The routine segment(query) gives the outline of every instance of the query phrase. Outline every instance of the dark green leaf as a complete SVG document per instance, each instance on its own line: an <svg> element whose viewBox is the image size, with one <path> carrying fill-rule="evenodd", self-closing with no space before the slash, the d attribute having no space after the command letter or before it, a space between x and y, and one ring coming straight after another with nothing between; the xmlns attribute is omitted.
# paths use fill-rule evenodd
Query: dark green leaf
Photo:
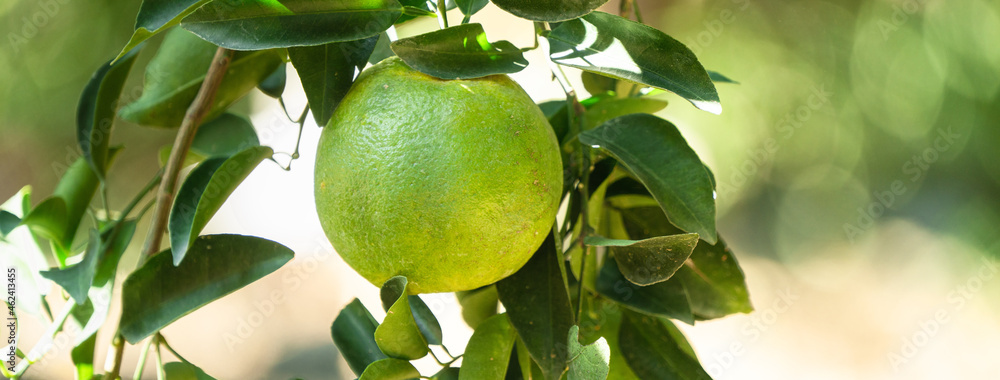
<svg viewBox="0 0 1000 380"><path fill-rule="evenodd" d="M142 125L166 128L176 128L181 124L187 109L197 94L218 47L184 30L178 28L167 33L157 53L146 68L142 97L120 109L120 118ZM235 53L227 72L218 88L212 107L202 120L207 122L222 114L233 103L253 89L283 63L283 54L279 49ZM226 2L217 2L213 4L223 4Z"/></svg>
<svg viewBox="0 0 1000 380"><path fill-rule="evenodd" d="M421 333L429 344L438 345L442 345L442 333L440 325L431 311L420 297L416 295L407 295L407 302L409 302L413 317ZM404 276L395 276L386 282L380 291L380 296L383 306L386 311L390 310L395 303L399 302L402 295L407 293L406 289L408 282Z"/></svg>
<svg viewBox="0 0 1000 380"><path fill-rule="evenodd" d="M566 135L569 130L569 125L568 112L565 100L559 100L557 101L550 101L539 104L539 105L549 122L561 146L565 139Z"/></svg>
<svg viewBox="0 0 1000 380"><path fill-rule="evenodd" d="M190 173L178 191L169 215L169 232L174 264L179 265L195 239L214 214L218 211L229 196L250 173L265 159L272 156L273 152L270 147L256 146L247 149L231 157L214 157L206 160Z"/></svg>
<svg viewBox="0 0 1000 380"><path fill-rule="evenodd" d="M391 42L386 32L382 32L379 36L372 53L367 62L371 64L376 64L389 57L395 56L395 53L391 49Z"/></svg>
<svg viewBox="0 0 1000 380"><path fill-rule="evenodd" d="M626 279L621 273L615 260L606 259L600 271L596 284L596 290L604 296L625 306L647 314L672 318L680 320L690 324L694 324L694 317L690 308L688 296L682 283L678 281L667 281L644 287L636 285Z"/></svg>
<svg viewBox="0 0 1000 380"><path fill-rule="evenodd" d="M282 64L271 74L258 84L258 88L265 94L273 98L280 98L284 90L286 83L286 68L284 64Z"/></svg>
<svg viewBox="0 0 1000 380"><path fill-rule="evenodd" d="M476 329L469 341L463 357L462 369L459 375L459 380L504 380L515 341L515 333L506 314L500 314L489 318Z"/></svg>
<svg viewBox="0 0 1000 380"><path fill-rule="evenodd" d="M465 16L471 16L483 9L489 2L489 0L455 0L456 5Z"/></svg>
<svg viewBox="0 0 1000 380"><path fill-rule="evenodd" d="M385 358L372 363L364 370L359 380L406 380L419 378L420 374L412 364L405 360L390 358Z"/></svg>
<svg viewBox="0 0 1000 380"><path fill-rule="evenodd" d="M651 114L659 111L665 108L669 104L665 101L648 98L624 98L622 99L610 99L599 102L587 110L584 116L585 120L584 130L589 130L602 124L609 120L625 115L637 113L644 113Z"/></svg>
<svg viewBox="0 0 1000 380"><path fill-rule="evenodd" d="M711 378L703 368L696 358L690 357L663 324L668 322L657 318L625 312L621 326L619 342L621 350L629 367L641 378L646 379L710 380Z"/></svg>
<svg viewBox="0 0 1000 380"><path fill-rule="evenodd" d="M0 210L0 236L6 236L16 227L21 224L21 219L16 215L5 210Z"/></svg>
<svg viewBox="0 0 1000 380"><path fill-rule="evenodd" d="M182 19L210 0L144 0L141 5L137 16L134 33L126 45L115 60L120 59L141 43L152 36L180 23Z"/></svg>
<svg viewBox="0 0 1000 380"><path fill-rule="evenodd" d="M374 339L374 333L378 326L377 322L356 297L352 302L347 305L338 315L331 327L331 333L335 344L339 351L355 374L360 376L368 365L376 361L387 358L379 349Z"/></svg>
<svg viewBox="0 0 1000 380"><path fill-rule="evenodd" d="M519 271L497 283L497 289L500 300L506 309L511 323L524 343L529 354L537 362L548 379L558 379L567 367L568 354L566 344L570 327L575 324L566 283L565 271L562 267L562 261L556 251L553 235L550 233L539 249L533 256Z"/></svg>
<svg viewBox="0 0 1000 380"><path fill-rule="evenodd" d="M743 273L735 257L721 237L714 246L702 241L696 246L688 262L678 270L675 278L683 283L689 295L692 310L698 319L713 319L736 313L746 313L753 310L749 297ZM682 232L671 225L658 207L637 207L621 210L625 227L631 237L639 238L669 234Z"/></svg>
<svg viewBox="0 0 1000 380"><path fill-rule="evenodd" d="M188 251L186 260L178 266L174 266L169 250L161 252L150 259L126 279L122 288L122 314L118 329L129 343L134 344L202 306L239 289L278 269L293 258L293 252L283 245L261 238L237 235L206 235L198 238Z"/></svg>
<svg viewBox="0 0 1000 380"><path fill-rule="evenodd" d="M387 316L374 332L375 340L382 352L392 358L411 360L415 360L427 355L428 351L428 339L422 332L416 320L414 311L409 300L407 288L408 282L405 277L397 276L387 281L382 288L380 294L384 305L391 305L386 308ZM440 327L431 313L430 317L440 334ZM436 336L440 340L440 335Z"/></svg>
<svg viewBox="0 0 1000 380"><path fill-rule="evenodd" d="M674 125L667 121L648 114L633 114L613 119L592 130L581 133L579 139L585 144L603 147L643 183L664 210L671 222L685 231L699 234L701 238L711 243L716 241L715 205L714 192L710 178L702 162Z"/></svg>
<svg viewBox="0 0 1000 380"><path fill-rule="evenodd" d="M550 57L560 64L644 84L673 92L686 99L700 109L717 114L721 112L718 94L708 74L691 51L681 43L656 29L621 17L601 12L594 12L581 18L562 23L546 36L550 43Z"/></svg>
<svg viewBox="0 0 1000 380"><path fill-rule="evenodd" d="M325 126L333 113L351 86L358 72L363 69L376 46L379 36L375 35L361 40L333 43L317 46L289 48L289 57L299 74L302 85L308 99L310 108L317 123L321 127Z"/></svg>
<svg viewBox="0 0 1000 380"><path fill-rule="evenodd" d="M89 238L86 250L82 261L72 266L62 269L53 269L41 272L42 276L51 280L62 287L78 305L83 305L88 300L88 292L91 287L97 267L98 259L101 253L101 240L99 232L95 229L90 229Z"/></svg>
<svg viewBox="0 0 1000 380"><path fill-rule="evenodd" d="M435 375L431 376L431 380L458 380L460 375L460 368L452 367L447 367L442 369L438 372Z"/></svg>
<svg viewBox="0 0 1000 380"><path fill-rule="evenodd" d="M579 327L574 325L570 330L568 344L569 360L567 380L578 380L607 379L609 371L610 351L607 341L602 337L593 343L585 346L580 344L578 337Z"/></svg>
<svg viewBox="0 0 1000 380"><path fill-rule="evenodd" d="M464 320L470 327L474 329L485 320L497 314L498 308L498 297L496 287L492 285L468 291L455 292L457 299L462 308L462 316Z"/></svg>
<svg viewBox="0 0 1000 380"><path fill-rule="evenodd" d="M125 55L121 59L114 63L109 62L102 65L93 75L84 89L78 104L77 113L77 139L83 156L102 182L108 167L108 148L110 143L113 123L115 119L119 98L126 80L137 55L140 50L136 49Z"/></svg>
<svg viewBox="0 0 1000 380"><path fill-rule="evenodd" d="M623 240L609 239L598 236L589 236L585 239L585 243L592 246L610 246L621 272L630 281L641 286L646 286L665 281L673 276L676 271L682 266L691 254L698 242L698 234L680 234L676 235L663 236L640 240Z"/></svg>
<svg viewBox="0 0 1000 380"><path fill-rule="evenodd" d="M473 23L454 26L449 28L395 41L391 45L392 50L409 66L423 73L443 79L471 79L496 74L502 74L519 72L529 64L517 47L506 41L489 42L481 25Z"/></svg>
<svg viewBox="0 0 1000 380"><path fill-rule="evenodd" d="M739 84L739 82L731 79L720 73L713 71L707 71L709 76L713 82L724 83Z"/></svg>
<svg viewBox="0 0 1000 380"><path fill-rule="evenodd" d="M190 363L180 362L172 362L164 364L165 380L214 380L216 379L208 375L200 368Z"/></svg>
<svg viewBox="0 0 1000 380"><path fill-rule="evenodd" d="M519 17L531 20L552 22L569 20L577 18L587 14L607 2L607 0L492 0L495 5L502 9Z"/></svg>
<svg viewBox="0 0 1000 380"><path fill-rule="evenodd" d="M248 119L242 116L227 112L199 127L193 140L190 150L203 157L224 156L231 156L251 147L259 146L259 139L252 125Z"/></svg>
<svg viewBox="0 0 1000 380"><path fill-rule="evenodd" d="M94 365L95 357L94 352L95 350L97 334L92 334L83 342L75 347L71 351L71 358L76 370L76 379L92 379L94 374Z"/></svg>
<svg viewBox="0 0 1000 380"><path fill-rule="evenodd" d="M236 50L257 50L261 49L319 45L334 42L352 41L376 35L390 27L402 14L402 5L396 0L315 1L311 0L260 1L254 0L212 1L184 19L181 26L208 41L220 46Z"/></svg>

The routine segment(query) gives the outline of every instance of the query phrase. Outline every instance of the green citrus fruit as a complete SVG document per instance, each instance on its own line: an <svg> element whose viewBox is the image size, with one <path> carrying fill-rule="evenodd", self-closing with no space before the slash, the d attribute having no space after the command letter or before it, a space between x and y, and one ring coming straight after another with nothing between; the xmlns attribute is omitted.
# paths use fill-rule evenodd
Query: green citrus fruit
<svg viewBox="0 0 1000 380"><path fill-rule="evenodd" d="M325 233L341 257L362 276L378 287L396 274L408 277L411 293L450 292L477 288L497 281L517 271L538 248L553 225L562 186L562 166L556 138L542 112L516 83L503 74L470 80L442 80L415 71L397 58L389 58L363 72L349 91L322 132L315 165L315 193L317 210Z"/></svg>

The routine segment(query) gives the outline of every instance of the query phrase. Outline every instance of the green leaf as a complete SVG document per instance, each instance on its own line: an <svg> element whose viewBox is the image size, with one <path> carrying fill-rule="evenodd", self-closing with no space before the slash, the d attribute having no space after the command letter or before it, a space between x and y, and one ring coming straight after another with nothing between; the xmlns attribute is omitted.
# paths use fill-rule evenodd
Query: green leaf
<svg viewBox="0 0 1000 380"><path fill-rule="evenodd" d="M408 295L405 301L410 304L411 312L420 332L429 344L442 345L442 333L440 325L435 316L420 297L416 295ZM403 295L408 293L407 288L408 282L406 278L402 276L395 276L387 281L380 290L380 296L383 306L386 311L390 310L394 304L400 302Z"/></svg>
<svg viewBox="0 0 1000 380"><path fill-rule="evenodd" d="M500 314L489 318L476 328L469 341L463 357L463 363L459 376L459 380L503 380L507 371L516 335L506 314Z"/></svg>
<svg viewBox="0 0 1000 380"><path fill-rule="evenodd" d="M708 74L692 52L681 43L656 29L621 17L601 12L594 12L581 18L562 23L546 36L550 43L550 55L553 61L560 64L652 86L676 93L701 109L716 114L721 112L718 94Z"/></svg>
<svg viewBox="0 0 1000 380"><path fill-rule="evenodd" d="M238 235L206 235L198 238L188 251L187 259L178 266L174 266L168 249L155 255L126 279L122 288L122 314L118 329L129 343L134 344L200 307L237 290L278 269L293 258L293 252L285 246L262 238Z"/></svg>
<svg viewBox="0 0 1000 380"><path fill-rule="evenodd" d="M578 380L607 379L609 371L610 349L607 342L604 338L600 338L593 343L585 346L581 344L578 339L579 326L573 325L570 330L568 343L569 359L569 367L567 376L567 380Z"/></svg>
<svg viewBox="0 0 1000 380"><path fill-rule="evenodd" d="M252 147L260 145L258 137L250 121L245 117L227 112L210 121L205 123L199 127L193 140L190 150L204 157L223 156L231 156Z"/></svg>
<svg viewBox="0 0 1000 380"><path fill-rule="evenodd" d="M273 152L270 147L256 146L247 149L230 157L214 157L206 160L190 173L178 191L171 209L168 226L174 264L179 265L198 235L214 214L218 211L229 196L252 171L265 159L272 156Z"/></svg>
<svg viewBox="0 0 1000 380"><path fill-rule="evenodd" d="M383 32L379 36L372 53L367 62L371 64L376 64L389 57L395 56L395 53L391 49L391 42L387 33Z"/></svg>
<svg viewBox="0 0 1000 380"><path fill-rule="evenodd" d="M702 162L674 125L667 121L648 114L634 114L615 118L592 130L581 133L578 139L585 144L601 147L609 152L644 184L663 209L672 223L687 232L698 233L702 238L712 244L716 241L715 202L711 179Z"/></svg>
<svg viewBox="0 0 1000 380"><path fill-rule="evenodd" d="M284 64L282 64L272 73L258 84L258 88L265 94L273 98L280 98L284 90L286 83L286 68Z"/></svg>
<svg viewBox="0 0 1000 380"><path fill-rule="evenodd" d="M61 244L62 238L66 230L67 216L66 203L61 197L51 197L46 199L30 210L26 216L21 220L21 224L28 226L35 235L39 236L52 241L57 244ZM65 252L60 260L65 261Z"/></svg>
<svg viewBox="0 0 1000 380"><path fill-rule="evenodd" d="M387 281L382 287L381 294L383 305L390 304L386 301L391 301L391 306L387 308L387 314L383 322L375 331L374 336L380 350L391 358L414 360L426 356L428 352L428 340L421 331L410 305L407 288L408 283L404 277L396 276ZM392 294L397 295L394 301L390 300ZM437 325L436 318L433 324ZM440 327L436 326L439 333Z"/></svg>
<svg viewBox="0 0 1000 380"><path fill-rule="evenodd" d="M290 58L299 75L304 90L314 117L320 127L324 127L351 86L358 72L363 69L376 46L379 36L375 35L364 39L354 41L340 42L316 46L288 48Z"/></svg>
<svg viewBox="0 0 1000 380"><path fill-rule="evenodd" d="M455 292L456 297L462 308L462 316L464 320L470 327L474 329L487 319L497 314L498 310L498 297L496 287L493 285L472 290Z"/></svg>
<svg viewBox="0 0 1000 380"><path fill-rule="evenodd" d="M126 45L115 60L120 59L141 43L152 36L180 23L181 19L188 15L210 0L143 0L137 16L134 33Z"/></svg>
<svg viewBox="0 0 1000 380"><path fill-rule="evenodd" d="M164 364L165 380L214 380L216 379L208 375L200 368L190 363L180 362L172 362Z"/></svg>
<svg viewBox="0 0 1000 380"><path fill-rule="evenodd" d="M612 247L611 250L621 272L629 281L641 286L646 286L668 280L682 266L691 254L698 242L698 234L680 234L676 235L663 236L640 240L625 240L609 239L598 236L589 236L584 240L587 245Z"/></svg>
<svg viewBox="0 0 1000 380"><path fill-rule="evenodd" d="M511 276L497 282L497 289L500 300L506 309L511 323L524 343L529 354L540 366L547 379L558 379L567 367L568 354L566 343L570 328L574 322L562 261L556 251L553 235L550 233L539 249L523 267Z"/></svg>
<svg viewBox="0 0 1000 380"><path fill-rule="evenodd" d="M607 0L492 0L495 5L504 10L519 17L531 20L552 22L563 21L577 18L585 15L607 2Z"/></svg>
<svg viewBox="0 0 1000 380"><path fill-rule="evenodd" d="M16 215L5 210L0 210L0 236L6 237L14 228L21 224L21 219Z"/></svg>
<svg viewBox="0 0 1000 380"><path fill-rule="evenodd" d="M647 314L677 319L690 324L694 324L694 317L690 308L688 296L683 284L678 281L667 281L647 286L638 286L627 280L621 273L615 260L605 260L597 279L596 290L602 295L627 307Z"/></svg>
<svg viewBox="0 0 1000 380"><path fill-rule="evenodd" d="M460 375L460 368L452 367L445 367L431 377L431 380L458 380Z"/></svg>
<svg viewBox="0 0 1000 380"><path fill-rule="evenodd" d="M464 16L471 16L483 9L489 2L489 0L455 0L456 4Z"/></svg>
<svg viewBox="0 0 1000 380"><path fill-rule="evenodd" d="M458 25L445 29L395 41L391 45L392 50L409 66L423 73L443 79L471 79L496 74L505 74L519 72L528 65L519 48L507 41L489 42L481 25L473 23Z"/></svg>
<svg viewBox="0 0 1000 380"><path fill-rule="evenodd" d="M617 87L618 79L612 78L591 72L585 71L581 73L581 80L587 92L593 96L604 94L611 92L615 92Z"/></svg>
<svg viewBox="0 0 1000 380"><path fill-rule="evenodd" d="M701 379L710 380L711 378L698 361L686 352L664 325L667 321L662 321L658 318L630 313L626 312L623 317L619 341L621 350L629 367L641 378L690 380Z"/></svg>
<svg viewBox="0 0 1000 380"><path fill-rule="evenodd" d="M380 351L374 338L374 334L378 326L377 322L359 300L356 298L347 305L338 315L331 327L331 332L333 340L339 351L355 374L360 376L369 364L388 357Z"/></svg>
<svg viewBox="0 0 1000 380"><path fill-rule="evenodd" d="M91 230L87 248L81 261L71 266L61 269L53 269L41 272L41 275L60 285L79 305L83 305L88 299L88 293L92 287L102 287L113 279L120 259L134 235L137 223L135 219L130 219L116 224L109 230L99 234L96 230Z"/></svg>
<svg viewBox="0 0 1000 380"><path fill-rule="evenodd" d="M696 246L689 260L679 269L674 278L682 282L689 295L692 310L696 317L701 320L718 318L735 313L747 313L753 310L749 297L744 275L735 256L721 238L714 246L702 241ZM622 210L624 225L630 236L640 238L682 232L670 225L662 211L657 207L637 207Z"/></svg>
<svg viewBox="0 0 1000 380"><path fill-rule="evenodd" d="M390 358L385 358L372 363L364 370L359 380L401 380L416 379L420 377L420 374L412 364L405 360Z"/></svg>
<svg viewBox="0 0 1000 380"><path fill-rule="evenodd" d="M338 1L288 0L281 1L233 0L212 2L202 7L182 21L181 26L202 38L219 46L236 50L253 50L299 46L312 46L335 42L352 41L376 35L392 26L402 13L402 5L396 0L360 0Z"/></svg>
<svg viewBox="0 0 1000 380"><path fill-rule="evenodd" d="M74 347L71 351L71 359L76 369L76 379L92 379L94 374L94 367L95 357L94 353L96 345L96 334L92 334L82 343Z"/></svg>
<svg viewBox="0 0 1000 380"><path fill-rule="evenodd" d="M610 120L618 117L636 113L646 113L651 114L659 111L665 108L669 104L665 101L647 98L625 98L621 99L610 99L599 102L587 110L584 116L585 120L584 130L590 130Z"/></svg>
<svg viewBox="0 0 1000 380"><path fill-rule="evenodd" d="M118 111L121 118L141 125L174 129L180 125L188 108L199 90L218 47L179 28L168 32L158 51L146 68L142 96ZM284 62L283 53L279 50L262 50L250 52L236 52L218 89L211 108L202 120L207 122L222 114L232 104L253 89L277 69Z"/></svg>
<svg viewBox="0 0 1000 380"><path fill-rule="evenodd" d="M707 71L710 78L713 82L724 83L739 84L739 82L731 79L720 73L713 71Z"/></svg>
<svg viewBox="0 0 1000 380"><path fill-rule="evenodd" d="M110 143L113 123L115 119L119 98L126 80L137 55L140 50L136 49L124 55L121 59L114 63L109 62L102 65L93 75L84 89L77 108L77 138L83 156L102 182L107 171L108 161L108 148Z"/></svg>

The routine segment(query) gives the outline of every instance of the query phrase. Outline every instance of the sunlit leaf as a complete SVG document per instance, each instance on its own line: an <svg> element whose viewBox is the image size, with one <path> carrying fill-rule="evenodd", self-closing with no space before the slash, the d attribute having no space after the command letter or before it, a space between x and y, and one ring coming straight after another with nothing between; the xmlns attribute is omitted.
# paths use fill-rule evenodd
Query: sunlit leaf
<svg viewBox="0 0 1000 380"><path fill-rule="evenodd" d="M316 46L288 48L290 58L298 73L314 118L320 127L324 127L351 86L357 74L364 68L376 45L379 36L375 35L370 37L354 41L339 42Z"/></svg>
<svg viewBox="0 0 1000 380"><path fill-rule="evenodd" d="M405 360L390 358L385 358L372 363L364 370L359 380L406 380L419 378L420 374L412 364Z"/></svg>
<svg viewBox="0 0 1000 380"><path fill-rule="evenodd" d="M506 314L500 314L489 318L476 328L467 346L463 359L462 369L459 375L459 380L504 380L512 350L514 346L516 334Z"/></svg>
<svg viewBox="0 0 1000 380"><path fill-rule="evenodd" d="M580 380L605 379L608 377L610 356L610 349L607 342L604 338L600 338L595 342L585 346L581 344L578 339L579 326L574 325L570 330L568 344L569 360L567 380Z"/></svg>
<svg viewBox="0 0 1000 380"><path fill-rule="evenodd" d="M190 363L182 362L172 362L164 364L165 380L214 380L216 379L208 375L200 368Z"/></svg>
<svg viewBox="0 0 1000 380"><path fill-rule="evenodd" d="M257 237L237 235L206 235L198 238L188 251L186 259L178 266L174 266L169 250L156 254L126 279L122 287L122 313L118 331L133 345L200 307L237 290L275 271L293 258L293 252L281 244Z"/></svg>
<svg viewBox="0 0 1000 380"><path fill-rule="evenodd" d="M387 315L380 326L375 331L375 340L382 352L392 358L414 360L426 356L428 352L428 340L421 331L415 318L409 300L407 288L408 282L405 277L397 276L387 281L382 287L381 294L383 305L391 305L386 311ZM390 298L393 294L397 296L393 302ZM440 326L436 327L440 334ZM432 323L437 324L436 318Z"/></svg>
<svg viewBox="0 0 1000 380"><path fill-rule="evenodd" d="M702 239L713 244L716 240L715 206L714 191L711 180L702 162L674 125L667 121L648 114L632 114L613 119L592 130L581 133L579 138L582 143L605 149L641 181L661 206L672 223L685 231L699 234Z"/></svg>
<svg viewBox="0 0 1000 380"><path fill-rule="evenodd" d="M464 320L470 327L474 329L485 320L497 314L498 310L498 297L496 287L492 285L468 291L455 292L457 299L462 308L462 316Z"/></svg>
<svg viewBox="0 0 1000 380"><path fill-rule="evenodd" d="M66 229L67 217L66 203L61 197L51 197L46 199L34 207L20 222L29 227L34 234L60 244Z"/></svg>
<svg viewBox="0 0 1000 380"><path fill-rule="evenodd" d="M407 295L406 300L410 305L411 312L420 332L429 344L442 345L442 333L440 325L436 318L424 301L417 295ZM395 303L400 302L401 298L404 294L408 294L407 289L408 282L406 278L402 276L395 276L386 282L380 290L380 296L383 306L386 311L390 310Z"/></svg>
<svg viewBox="0 0 1000 380"><path fill-rule="evenodd" d="M210 0L144 0L141 5L136 19L135 30L131 38L115 60L120 59L130 52L141 43L152 36L180 23L182 19Z"/></svg>
<svg viewBox="0 0 1000 380"><path fill-rule="evenodd" d="M640 378L659 379L698 380L711 378L701 365L697 359L689 355L676 340L675 336L668 331L664 325L669 322L654 317L625 312L622 322L619 341L622 353L628 365Z"/></svg>
<svg viewBox="0 0 1000 380"><path fill-rule="evenodd" d="M607 0L492 0L498 7L519 17L531 20L552 22L569 20L577 18L587 14L607 2Z"/></svg>
<svg viewBox="0 0 1000 380"><path fill-rule="evenodd" d="M717 114L721 112L718 94L708 74L692 52L681 43L656 29L621 17L601 12L594 12L583 17L562 23L546 36L550 44L550 57L560 64L652 86L676 93L700 109Z"/></svg>
<svg viewBox="0 0 1000 380"><path fill-rule="evenodd" d="M273 152L270 147L256 146L247 149L230 157L214 157L204 161L188 175L178 191L170 212L168 227L174 263L179 264L184 258L188 250L207 223L244 179L265 159L272 156Z"/></svg>
<svg viewBox="0 0 1000 380"><path fill-rule="evenodd" d="M387 358L385 354L380 351L374 339L374 334L378 326L377 322L359 300L356 298L341 310L331 327L331 332L333 340L339 351L354 373L359 376L364 372L368 365L376 361Z"/></svg>
<svg viewBox="0 0 1000 380"><path fill-rule="evenodd" d="M602 295L629 308L648 314L677 319L692 325L695 319L690 308L688 296L683 284L678 281L666 281L647 286L638 286L627 280L621 273L615 260L605 260L596 282L596 290Z"/></svg>
<svg viewBox="0 0 1000 380"><path fill-rule="evenodd" d="M140 50L137 49L123 56L113 64L109 62L101 65L93 75L84 89L78 104L77 113L77 139L83 156L102 182L108 167L108 148L110 144L113 123L116 117L119 98L126 80L137 55Z"/></svg>
<svg viewBox="0 0 1000 380"><path fill-rule="evenodd" d="M612 119L629 114L640 113L644 113L653 114L665 108L669 104L665 101L648 98L624 98L622 99L611 99L602 101L589 108L584 115L585 121L584 130L590 130Z"/></svg>
<svg viewBox="0 0 1000 380"><path fill-rule="evenodd" d="M605 246L610 248L613 253L619 269L628 280L640 286L646 286L668 280L682 266L691 254L698 242L698 234L680 234L675 235L655 237L642 240L625 240L609 239L598 236L589 236L585 239L585 243L592 246Z"/></svg>
<svg viewBox="0 0 1000 380"><path fill-rule="evenodd" d="M141 125L174 129L180 125L188 108L197 94L218 47L182 29L178 28L167 33L159 49L146 68L142 96L118 111L121 118ZM222 114L232 104L245 95L276 70L284 61L282 52L278 50L261 50L249 52L236 52L216 93L212 106L203 119L207 122Z"/></svg>
<svg viewBox="0 0 1000 380"><path fill-rule="evenodd" d="M568 354L566 343L570 328L574 322L562 261L556 251L554 239L551 232L539 249L533 256L518 272L496 283L498 295L507 312L511 323L524 343L529 354L538 363L548 379L558 379L567 367Z"/></svg>
<svg viewBox="0 0 1000 380"><path fill-rule="evenodd" d="M454 26L449 28L395 41L391 45L392 50L409 66L423 73L443 79L471 79L495 74L514 73L522 70L528 63L518 48L509 42L505 41L489 42L481 25L474 23Z"/></svg>
<svg viewBox="0 0 1000 380"><path fill-rule="evenodd" d="M460 368L456 367L447 367L442 369L432 376L431 375L431 380L458 380L460 375Z"/></svg>
<svg viewBox="0 0 1000 380"><path fill-rule="evenodd" d="M208 3L184 19L180 25L202 38L219 46L236 50L255 50L284 47L321 45L333 42L353 41L376 35L390 27L402 13L402 5L396 0L360 0L338 1L286 0L280 2L273 0L229 0Z"/></svg>

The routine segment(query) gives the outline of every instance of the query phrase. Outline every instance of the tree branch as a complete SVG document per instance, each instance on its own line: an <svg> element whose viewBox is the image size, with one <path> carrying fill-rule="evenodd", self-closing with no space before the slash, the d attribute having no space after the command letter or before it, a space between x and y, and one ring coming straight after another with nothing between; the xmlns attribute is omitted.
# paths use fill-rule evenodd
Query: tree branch
<svg viewBox="0 0 1000 380"><path fill-rule="evenodd" d="M166 228L170 208L173 202L174 194L179 174L196 132L202 120L211 108L217 91L232 59L233 51L220 47L216 52L205 78L194 100L187 110L177 135L165 168L165 172L157 194L152 221L140 261L139 266L159 251L161 240Z"/></svg>

